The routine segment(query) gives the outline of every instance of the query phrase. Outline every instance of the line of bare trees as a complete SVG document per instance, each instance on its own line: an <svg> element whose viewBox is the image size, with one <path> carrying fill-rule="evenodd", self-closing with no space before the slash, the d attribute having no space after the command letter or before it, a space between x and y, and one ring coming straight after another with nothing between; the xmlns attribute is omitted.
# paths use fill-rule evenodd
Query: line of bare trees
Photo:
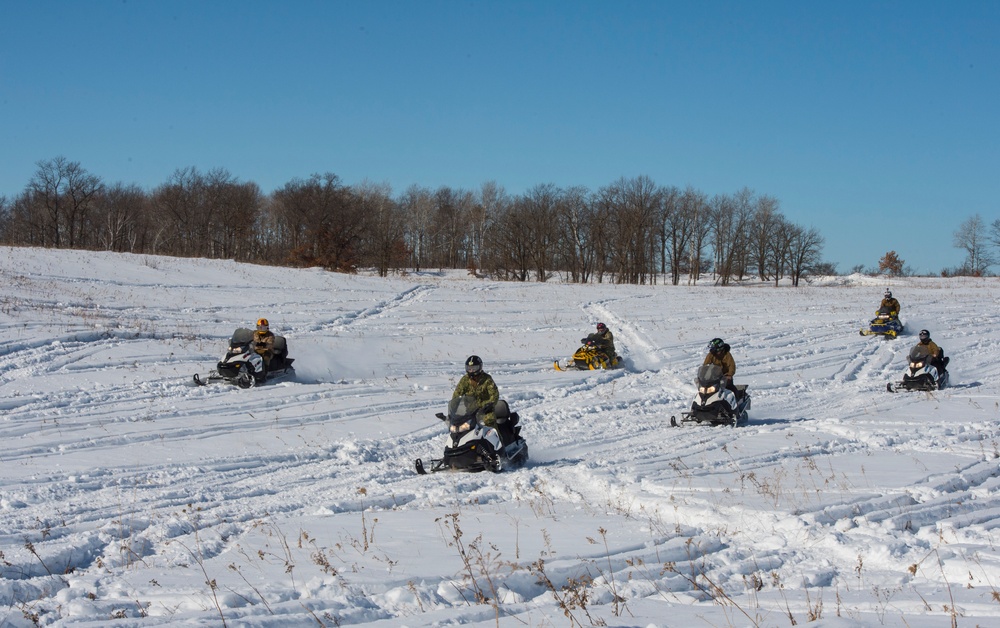
<svg viewBox="0 0 1000 628"><path fill-rule="evenodd" d="M965 253L965 257L961 266L943 271L944 275L983 276L989 274L990 267L1000 262L1000 219L994 220L989 226L979 213L965 220L953 234L953 245Z"/></svg>
<svg viewBox="0 0 1000 628"><path fill-rule="evenodd" d="M443 187L433 190L415 184L396 196L388 185L365 182L350 186L331 173L293 180L267 195L255 183L239 181L222 168L203 173L193 168L178 170L152 192L124 183L107 184L75 162L59 157L42 163L21 194L12 199L0 197L0 243L212 258L283 265L318 266L341 272L373 267L382 275L410 269L465 268L502 280L544 281L558 274L573 282L606 282L641 284L694 282L707 273L721 286L750 278L776 282L787 277L795 285L811 272L832 272L833 266L821 262L823 239L816 230L795 225L782 216L777 199L745 189L711 197L695 189L656 185L649 177L622 178L593 192L583 187L559 188L548 183L513 196L492 180L473 191Z"/></svg>

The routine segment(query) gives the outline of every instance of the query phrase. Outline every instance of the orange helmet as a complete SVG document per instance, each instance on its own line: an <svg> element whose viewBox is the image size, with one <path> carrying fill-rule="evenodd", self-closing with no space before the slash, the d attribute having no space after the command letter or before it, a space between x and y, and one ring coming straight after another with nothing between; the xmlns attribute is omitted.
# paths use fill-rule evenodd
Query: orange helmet
<svg viewBox="0 0 1000 628"><path fill-rule="evenodd" d="M268 319L264 318L260 318L257 322L257 331L268 331L269 327Z"/></svg>

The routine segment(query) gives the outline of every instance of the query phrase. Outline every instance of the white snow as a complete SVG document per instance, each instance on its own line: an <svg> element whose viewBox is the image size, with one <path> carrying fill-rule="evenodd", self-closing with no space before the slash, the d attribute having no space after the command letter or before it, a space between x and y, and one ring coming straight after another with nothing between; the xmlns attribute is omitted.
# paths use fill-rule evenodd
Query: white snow
<svg viewBox="0 0 1000 628"><path fill-rule="evenodd" d="M795 626L1000 626L1000 284L994 279L840 277L802 287L626 286L491 282L459 273L422 273L389 279L191 259L0 247L0 626L348 626ZM438 419L470 353L480 355L522 423L532 459L526 468L506 472L415 474L413 460L440 456L445 432ZM263 316L287 339L297 376L247 391L223 384L195 387L191 375L212 370L233 330ZM733 346L738 382L748 384L754 400L746 428L670 427L668 418L688 408L707 341L719 335ZM900 379L907 351L924 326L951 357L951 388L933 393L886 393L885 383ZM552 362L569 356L599 319L611 327L627 368L608 372L555 372ZM908 334L894 341L858 335L888 284L901 300Z"/></svg>

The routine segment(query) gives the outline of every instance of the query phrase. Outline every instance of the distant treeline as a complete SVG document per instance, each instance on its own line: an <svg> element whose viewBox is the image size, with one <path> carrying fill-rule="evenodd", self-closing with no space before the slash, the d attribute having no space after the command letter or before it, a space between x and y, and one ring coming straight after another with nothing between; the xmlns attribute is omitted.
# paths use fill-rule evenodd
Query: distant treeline
<svg viewBox="0 0 1000 628"><path fill-rule="evenodd" d="M748 278L776 282L787 277L795 285L808 274L836 272L832 264L820 262L823 239L815 229L794 225L781 214L778 200L746 189L710 197L697 189L656 185L649 177L623 178L595 191L542 184L513 196L492 180L474 191L444 187L433 190L415 184L396 196L388 185L367 182L348 186L332 173L293 180L268 195L255 183L239 181L223 168L203 173L194 168L178 169L165 183L150 191L124 183L107 184L75 162L59 157L41 163L22 193L11 200L0 196L0 241L4 244L227 259L276 265L319 266L340 272L372 267L382 275L410 270L462 268L502 280L543 281L558 273L571 282L655 283L659 280L680 284L710 273L721 286Z"/></svg>

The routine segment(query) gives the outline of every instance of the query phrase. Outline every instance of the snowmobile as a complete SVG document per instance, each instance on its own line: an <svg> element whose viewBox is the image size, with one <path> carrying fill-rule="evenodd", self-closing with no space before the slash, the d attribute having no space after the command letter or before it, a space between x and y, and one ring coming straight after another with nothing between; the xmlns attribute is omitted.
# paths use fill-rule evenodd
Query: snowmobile
<svg viewBox="0 0 1000 628"><path fill-rule="evenodd" d="M892 339L903 332L905 327L896 314L888 307L880 307L875 317L871 320L868 329L862 328L859 333L863 336L870 335L881 335L886 337Z"/></svg>
<svg viewBox="0 0 1000 628"><path fill-rule="evenodd" d="M493 408L497 424L496 429L482 424L482 417L489 411L489 407L481 407L478 401L471 394L454 398L449 402L447 415L437 412L436 417L449 423L449 434L446 441L443 458L429 460L430 467L426 467L420 458L415 461L417 474L432 473L447 469L473 471L487 470L497 473L507 468L514 468L524 465L528 459L528 448L525 439L521 437L518 414L510 412L509 406L505 400L498 401Z"/></svg>
<svg viewBox="0 0 1000 628"><path fill-rule="evenodd" d="M894 392L898 390L913 391L927 391L940 390L947 386L949 379L949 375L946 369L949 358L940 357L941 363L940 369L932 363L932 357L927 347L922 344L917 344L910 351L908 355L908 366L903 378L894 385L890 382L886 386L888 392Z"/></svg>
<svg viewBox="0 0 1000 628"><path fill-rule="evenodd" d="M589 337L581 339L582 345L571 357L563 363L555 360L554 367L558 371L579 370L593 370L613 368L617 367L622 363L617 355L608 356L602 352L594 339Z"/></svg>
<svg viewBox="0 0 1000 628"><path fill-rule="evenodd" d="M230 339L229 347L226 353L218 363L215 371L206 375L194 374L194 382L198 385L206 385L213 382L222 381L235 384L241 388L251 388L268 380L295 373L292 367L293 359L288 357L287 340L282 336L274 335L273 354L269 367L265 369L264 359L253 350L253 331L246 328L238 328Z"/></svg>
<svg viewBox="0 0 1000 628"><path fill-rule="evenodd" d="M748 412L751 406L751 399L746 385L736 385L737 394L725 387L722 367L714 364L707 364L700 367L695 381L698 391L689 412L682 412L679 420L674 416L670 416L670 425L676 427L684 423L703 423L713 425L730 425L734 427L748 422Z"/></svg>

